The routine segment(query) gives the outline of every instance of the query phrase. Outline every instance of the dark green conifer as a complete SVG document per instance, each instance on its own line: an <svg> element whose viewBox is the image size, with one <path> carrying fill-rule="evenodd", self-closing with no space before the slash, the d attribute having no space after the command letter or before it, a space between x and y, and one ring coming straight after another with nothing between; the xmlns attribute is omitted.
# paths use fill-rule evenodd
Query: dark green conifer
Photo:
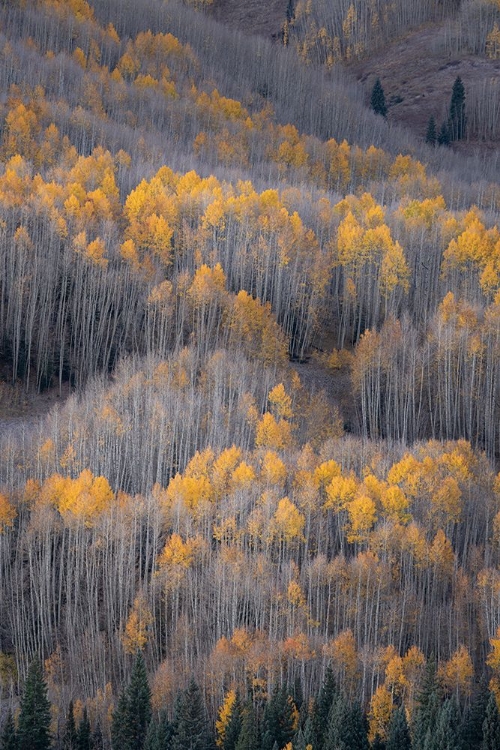
<svg viewBox="0 0 500 750"><path fill-rule="evenodd" d="M263 736L262 740L263 750L271 750L275 742L277 743L279 748L284 748L286 744L290 742L295 732L294 725L294 714L295 706L293 700L285 686L281 687L276 687L266 705L263 718Z"/></svg>
<svg viewBox="0 0 500 750"><path fill-rule="evenodd" d="M130 750L129 741L127 730L128 706L128 702L126 690L124 688L119 697L117 705L112 715L111 730L111 738L112 750Z"/></svg>
<svg viewBox="0 0 500 750"><path fill-rule="evenodd" d="M90 722L88 716L87 708L84 706L83 715L79 725L77 733L77 744L78 750L91 750L92 746L91 741L91 729Z"/></svg>
<svg viewBox="0 0 500 750"><path fill-rule="evenodd" d="M447 122L443 122L440 129L439 133L437 137L437 141L438 145L447 146L450 144L450 137L448 124Z"/></svg>
<svg viewBox="0 0 500 750"><path fill-rule="evenodd" d="M226 729L223 745L223 750L235 750L240 734L242 726L242 706L238 691L236 693L236 697L233 705L231 714Z"/></svg>
<svg viewBox="0 0 500 750"><path fill-rule="evenodd" d="M314 704L311 722L312 738L313 747L321 750L328 723L329 713L334 700L338 694L338 690L332 669L329 666L326 671L324 680L319 692L317 699Z"/></svg>
<svg viewBox="0 0 500 750"><path fill-rule="evenodd" d="M450 138L451 142L465 138L466 126L465 101L465 91L463 83L459 75L455 80L452 91L450 106L449 121L448 125Z"/></svg>
<svg viewBox="0 0 500 750"><path fill-rule="evenodd" d="M460 744L459 731L460 719L458 707L455 697L453 697L444 701L438 714L435 731L430 738L428 738L426 747L429 750L458 750Z"/></svg>
<svg viewBox="0 0 500 750"><path fill-rule="evenodd" d="M74 710L73 701L71 700L69 704L63 735L62 744L63 750L77 750L77 733L74 715Z"/></svg>
<svg viewBox="0 0 500 750"><path fill-rule="evenodd" d="M147 674L143 656L141 652L138 651L132 672L131 679L127 692L128 709L126 722L130 746L131 750L140 750L143 746L149 723L151 719L151 691L148 682Z"/></svg>
<svg viewBox="0 0 500 750"><path fill-rule="evenodd" d="M387 108L385 100L385 96L384 91L379 78L377 78L372 90L370 102L371 109L377 114L381 115L385 118L387 114Z"/></svg>
<svg viewBox="0 0 500 750"><path fill-rule="evenodd" d="M436 663L431 659L427 664L422 686L417 699L417 705L414 713L413 730L413 750L427 750L426 745L426 741L434 735L441 702L440 692L437 677Z"/></svg>
<svg viewBox="0 0 500 750"><path fill-rule="evenodd" d="M51 715L50 710L50 703L47 697L47 689L41 666L38 661L34 660L29 669L21 702L18 729L18 750L46 750L51 747L50 728Z"/></svg>
<svg viewBox="0 0 500 750"><path fill-rule="evenodd" d="M405 711L403 706L399 707L393 712L389 726L388 737L386 745L386 750L411 750L412 744Z"/></svg>
<svg viewBox="0 0 500 750"><path fill-rule="evenodd" d="M9 711L6 718L5 722L4 722L0 736L0 750L18 750L18 742L15 725L12 712Z"/></svg>
<svg viewBox="0 0 500 750"><path fill-rule="evenodd" d="M248 701L242 710L241 719L241 729L237 744L236 745L236 750L260 750L261 744L260 734L258 729L257 720L254 707L252 702Z"/></svg>
<svg viewBox="0 0 500 750"><path fill-rule="evenodd" d="M177 703L176 715L174 719L175 733L171 743L172 750L209 750L212 744L200 689L192 678L189 685Z"/></svg>
<svg viewBox="0 0 500 750"><path fill-rule="evenodd" d="M471 750L480 750L483 738L483 723L485 718L486 710L490 693L486 685L482 685L474 699L470 707L466 712L461 727L461 739L462 747Z"/></svg>
<svg viewBox="0 0 500 750"><path fill-rule="evenodd" d="M101 727L98 721L92 734L91 742L91 746L92 750L104 750L104 742Z"/></svg>
<svg viewBox="0 0 500 750"><path fill-rule="evenodd" d="M351 705L347 703L346 698L341 694L336 697L333 703L330 711L327 730L324 739L323 750L368 750L368 744L366 720L359 704L355 703Z"/></svg>
<svg viewBox="0 0 500 750"><path fill-rule="evenodd" d="M425 139L426 143L430 145L435 146L437 142L437 136L435 118L431 115L428 122L427 130Z"/></svg>
<svg viewBox="0 0 500 750"><path fill-rule="evenodd" d="M491 691L488 701L482 728L483 736L482 741L481 750L498 750L500 747L500 717L495 696Z"/></svg>

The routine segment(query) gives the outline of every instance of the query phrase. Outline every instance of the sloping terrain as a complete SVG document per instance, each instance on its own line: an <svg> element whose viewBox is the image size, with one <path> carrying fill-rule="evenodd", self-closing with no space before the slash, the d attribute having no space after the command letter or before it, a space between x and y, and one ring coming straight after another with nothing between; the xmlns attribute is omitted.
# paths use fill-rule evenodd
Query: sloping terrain
<svg viewBox="0 0 500 750"><path fill-rule="evenodd" d="M500 59L495 60L475 55L449 55L444 48L444 24L432 24L411 33L350 66L360 82L366 87L367 102L375 79L380 77L388 106L388 121L408 128L418 137L425 138L429 117L433 115L438 126L448 115L450 96L454 80L460 75L466 91L480 88L486 82L496 80L500 87ZM469 142L456 143L454 148L469 149L471 141L478 140L471 135Z"/></svg>
<svg viewBox="0 0 500 750"><path fill-rule="evenodd" d="M271 0L267 2L260 0L246 0L246 2L240 2L233 0L214 0L211 12L217 20L231 26L236 27L246 34L257 34L275 39L280 38L283 22L286 16L286 0Z"/></svg>

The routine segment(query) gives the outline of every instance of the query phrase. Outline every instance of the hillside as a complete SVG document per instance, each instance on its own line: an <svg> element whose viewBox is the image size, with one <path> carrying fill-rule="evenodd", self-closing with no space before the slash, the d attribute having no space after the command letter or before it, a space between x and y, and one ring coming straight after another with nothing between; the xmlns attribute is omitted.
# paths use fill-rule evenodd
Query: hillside
<svg viewBox="0 0 500 750"><path fill-rule="evenodd" d="M402 732L412 750L484 749L500 703L500 190L496 136L496 2L375 2L217 3L146 0L140 5L122 0L17 0L0 4L0 739L15 737L16 750L32 750L37 732L43 749L128 750L289 750L396 747ZM431 110L457 137L450 147L426 145L421 132ZM374 76L381 78L390 107L387 119L367 107ZM466 109L450 108L450 90L459 72L466 85ZM473 23L478 6L485 26Z"/></svg>

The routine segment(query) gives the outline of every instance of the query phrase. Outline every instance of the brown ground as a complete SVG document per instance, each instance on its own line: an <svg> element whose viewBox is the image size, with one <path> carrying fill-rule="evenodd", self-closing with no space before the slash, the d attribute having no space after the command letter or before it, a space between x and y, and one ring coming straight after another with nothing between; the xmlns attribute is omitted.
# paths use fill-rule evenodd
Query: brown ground
<svg viewBox="0 0 500 750"><path fill-rule="evenodd" d="M286 16L287 0L231 0L214 0L210 13L218 20L228 25L239 29L246 34L256 34L275 39L280 37L282 25Z"/></svg>
<svg viewBox="0 0 500 750"><path fill-rule="evenodd" d="M461 76L467 96L467 89L489 77L500 77L500 60L491 60L474 56L449 57L442 49L440 38L443 32L442 25L434 24L410 33L404 38L374 53L368 58L351 65L350 69L366 88L368 101L375 78L380 77L389 109L388 120L406 127L424 139L426 133L429 117L434 115L438 131L448 112L452 87L457 76ZM460 146L467 149L467 143Z"/></svg>

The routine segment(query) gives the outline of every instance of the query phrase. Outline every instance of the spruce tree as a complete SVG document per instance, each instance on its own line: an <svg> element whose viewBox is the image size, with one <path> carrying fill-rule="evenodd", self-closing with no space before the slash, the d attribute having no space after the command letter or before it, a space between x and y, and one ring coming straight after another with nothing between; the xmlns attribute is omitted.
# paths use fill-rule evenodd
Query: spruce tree
<svg viewBox="0 0 500 750"><path fill-rule="evenodd" d="M368 750L368 744L366 720L359 704L348 705L346 698L342 695L338 695L333 704L330 711L327 730L324 739L323 750Z"/></svg>
<svg viewBox="0 0 500 750"><path fill-rule="evenodd" d="M0 750L18 750L18 742L15 725L12 713L10 710L8 713L0 735Z"/></svg>
<svg viewBox="0 0 500 750"><path fill-rule="evenodd" d="M498 750L500 747L500 717L495 696L491 691L488 701L482 728L483 736L481 750Z"/></svg>
<svg viewBox="0 0 500 750"><path fill-rule="evenodd" d="M460 744L459 733L460 716L456 699L453 697L446 700L441 707L437 719L435 732L427 740L426 747L429 750L458 750Z"/></svg>
<svg viewBox="0 0 500 750"><path fill-rule="evenodd" d="M47 697L47 688L39 662L35 659L29 668L21 703L18 727L18 750L47 750L51 747L50 728L51 715L50 710L50 703Z"/></svg>
<svg viewBox="0 0 500 750"><path fill-rule="evenodd" d="M483 723L485 718L486 710L490 693L486 685L482 685L474 699L470 707L464 716L460 731L462 747L472 750L480 750L483 738Z"/></svg>
<svg viewBox="0 0 500 750"><path fill-rule="evenodd" d="M375 113L380 115L385 118L387 114L387 110L384 91L379 78L377 78L373 87L371 95L370 104L371 108Z"/></svg>
<svg viewBox="0 0 500 750"><path fill-rule="evenodd" d="M450 137L448 124L447 122L443 122L440 129L439 133L437 137L437 141L438 145L442 145L447 146L450 144Z"/></svg>
<svg viewBox="0 0 500 750"><path fill-rule="evenodd" d="M233 705L231 714L226 729L223 745L223 750L235 750L240 735L242 724L242 706L238 691Z"/></svg>
<svg viewBox="0 0 500 750"><path fill-rule="evenodd" d="M338 694L338 690L332 669L329 666L326 671L324 680L317 698L314 704L311 722L312 735L313 739L312 743L314 748L321 750L328 722L329 713L334 700Z"/></svg>
<svg viewBox="0 0 500 750"><path fill-rule="evenodd" d="M264 710L263 723L263 735L262 742L263 750L271 750L275 742L277 743L279 748L285 747L291 740L295 732L294 727L294 712L295 706L286 686L275 688Z"/></svg>
<svg viewBox="0 0 500 750"><path fill-rule="evenodd" d="M413 746L414 750L426 750L426 740L434 735L441 702L435 662L431 660L427 665L421 689L417 699L417 705L414 713L413 730Z"/></svg>
<svg viewBox="0 0 500 750"><path fill-rule="evenodd" d="M261 746L261 742L253 703L249 700L243 708L241 718L241 728L239 737L236 746L236 750L260 750Z"/></svg>
<svg viewBox="0 0 500 750"><path fill-rule="evenodd" d="M451 142L465 138L466 125L465 102L465 91L463 83L459 75L455 81L453 87L450 105L449 120L449 132Z"/></svg>
<svg viewBox="0 0 500 750"><path fill-rule="evenodd" d="M77 750L77 733L74 715L74 710L73 701L71 700L69 704L67 716L64 730L62 744L63 750Z"/></svg>
<svg viewBox="0 0 500 750"><path fill-rule="evenodd" d="M77 735L77 744L78 750L91 750L92 746L91 741L91 729L90 722L88 718L88 713L86 707L84 707L83 714L81 721L78 728Z"/></svg>
<svg viewBox="0 0 500 750"><path fill-rule="evenodd" d="M190 683L178 702L174 719L175 733L171 743L172 750L209 750L212 744L200 689L193 678Z"/></svg>
<svg viewBox="0 0 500 750"><path fill-rule="evenodd" d="M111 728L111 738L112 750L130 750L128 739L127 728L128 703L126 691L124 688L119 697L117 705L112 715Z"/></svg>
<svg viewBox="0 0 500 750"><path fill-rule="evenodd" d="M147 674L143 656L141 652L138 651L132 672L131 679L127 692L127 716L126 720L129 746L133 750L140 750L143 746L149 723L151 719L151 691L148 682Z"/></svg>
<svg viewBox="0 0 500 750"><path fill-rule="evenodd" d="M100 724L98 721L97 723L91 737L91 746L92 750L104 750L104 741Z"/></svg>
<svg viewBox="0 0 500 750"><path fill-rule="evenodd" d="M435 146L437 142L437 136L435 118L431 115L428 122L427 130L426 135L425 142L430 145Z"/></svg>
<svg viewBox="0 0 500 750"><path fill-rule="evenodd" d="M158 719L152 719L149 725L144 746L144 750L167 750L173 733L173 728L171 723L169 722L165 712L162 712Z"/></svg>
<svg viewBox="0 0 500 750"><path fill-rule="evenodd" d="M389 726L388 738L386 746L386 750L411 750L412 744L405 711L403 706L399 707L393 712Z"/></svg>

